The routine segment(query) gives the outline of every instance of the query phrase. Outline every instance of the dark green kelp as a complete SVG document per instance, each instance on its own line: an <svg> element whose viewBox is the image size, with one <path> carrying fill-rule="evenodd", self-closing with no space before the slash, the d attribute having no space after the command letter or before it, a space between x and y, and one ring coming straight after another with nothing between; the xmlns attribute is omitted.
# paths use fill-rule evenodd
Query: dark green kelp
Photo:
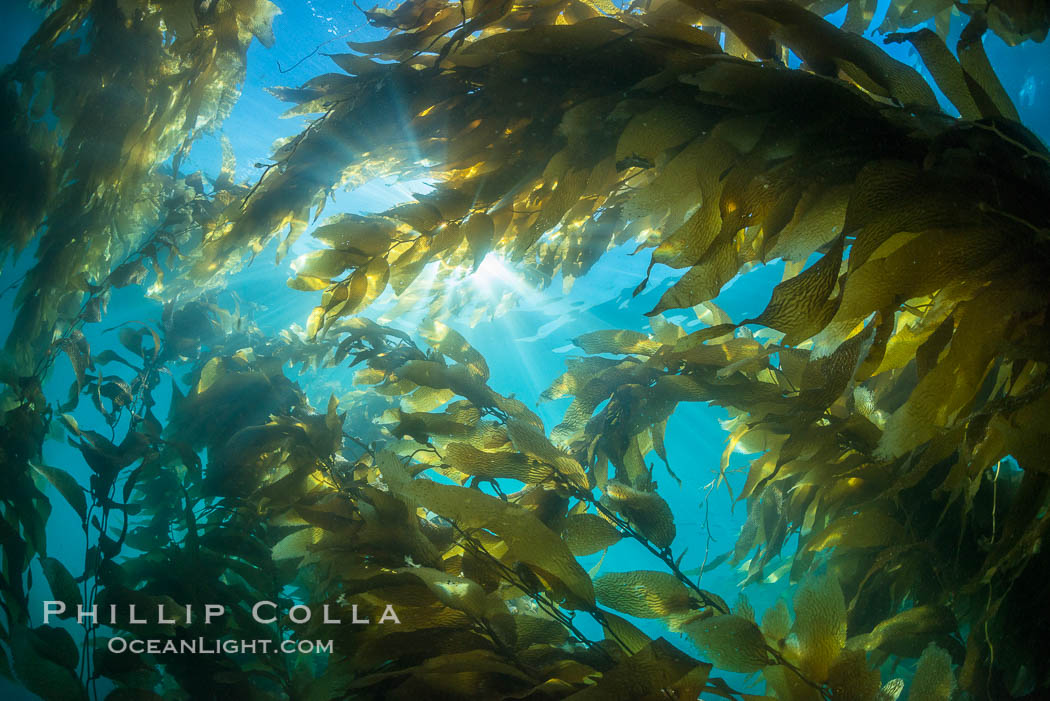
<svg viewBox="0 0 1050 701"><path fill-rule="evenodd" d="M1048 313L1050 154L1021 124L980 43L988 27L1013 43L1046 37L1045 2L959 6L969 20L953 53L945 43L944 4L893 5L883 29L897 31L934 16L940 29L888 34L886 41L912 43L960 119L945 115L925 78L862 37L874 6L850 1L843 29L821 18L845 4L749 0L656 1L628 9L576 0L535 3L413 1L365 15L391 35L331 56L339 70L274 93L316 120L277 150L258 183L235 183L229 158L217 180L179 172L181 158L199 132L218 126L235 98L252 35L268 43L272 4L221 0L214 3L59 3L5 75L2 139L10 146L0 219L7 251L33 247L38 261L21 285L3 369L3 620L0 672L45 698L176 698L593 698L597 699L742 698L722 673L757 675L772 699L897 699L905 687L895 665L915 659L909 699L1038 697L1050 683L1044 657L1047 505ZM606 328L574 339L581 350L542 398L573 398L559 425L547 426L521 401L493 390L488 362L457 330L468 303L448 281L499 255L537 286L580 278L612 247L634 240L657 264L685 271L649 314L652 334ZM654 480L652 463L666 459L667 422L680 402L710 402L730 412L723 475L736 446L756 453L741 493L749 514L733 549L712 561L744 565L747 582L789 580L789 598L763 612L702 587L681 568L682 532ZM282 256L335 190L379 175L433 178L434 191L378 214L332 216L312 232L326 247L298 259L288 293L320 298L305 325L272 337L215 296L228 274L279 236ZM163 651L113 654L106 638L284 640L289 621L260 622L251 610L257 601L325 607L344 620L396 608L398 624L328 628L315 616L296 635L334 638L327 663L269 652L188 656ZM125 618L87 626L77 641L62 627L36 624L28 609L32 562L38 560L53 596L75 605L166 607L173 621L140 626ZM711 302L731 278L781 258L786 274L757 318L732 320ZM164 306L159 318L121 326L119 350L91 351L111 290L139 284ZM88 543L83 564L47 557L48 493L69 503ZM660 568L589 574L577 560L626 540L641 544ZM359 315L388 290L429 317L415 329L381 324ZM48 434L69 440L91 473L87 484L40 458ZM324 408L313 407L287 369L332 373L338 387ZM619 615L661 620L696 643L696 659ZM63 397L43 393L53 363L69 361L76 379ZM709 324L691 332L663 318L663 311L690 308ZM78 405L101 415L110 435L81 427L71 413ZM230 612L213 626L189 614L212 602ZM154 397L170 381L173 398L166 413ZM580 620L593 620L603 639L583 633Z"/></svg>

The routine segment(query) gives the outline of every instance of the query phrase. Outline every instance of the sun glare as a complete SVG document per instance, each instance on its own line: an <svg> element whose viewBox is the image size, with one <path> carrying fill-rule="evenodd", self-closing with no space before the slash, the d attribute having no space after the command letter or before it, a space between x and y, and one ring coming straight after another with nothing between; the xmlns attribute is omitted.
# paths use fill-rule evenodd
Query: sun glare
<svg viewBox="0 0 1050 701"><path fill-rule="evenodd" d="M512 292L521 297L534 293L519 274L494 253L489 253L476 270L472 271L468 268L462 270L461 275L453 284L457 289L468 288L472 292L491 300L500 297L508 292Z"/></svg>
<svg viewBox="0 0 1050 701"><path fill-rule="evenodd" d="M470 284L477 289L487 294L491 294L500 288L511 286L516 282L520 284L516 274L512 271L497 257L490 254L483 261L477 270L465 277L463 281Z"/></svg>

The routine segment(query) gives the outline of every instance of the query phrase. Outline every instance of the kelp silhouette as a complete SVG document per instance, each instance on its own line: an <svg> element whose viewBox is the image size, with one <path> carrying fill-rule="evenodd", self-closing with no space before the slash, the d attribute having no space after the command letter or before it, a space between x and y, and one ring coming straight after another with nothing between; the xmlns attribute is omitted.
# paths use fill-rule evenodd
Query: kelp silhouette
<svg viewBox="0 0 1050 701"><path fill-rule="evenodd" d="M5 178L4 232L10 249L38 240L38 264L23 283L4 376L4 566L5 642L16 678L44 698L82 698L108 678L118 699L253 693L261 698L740 698L714 670L762 675L768 696L783 699L894 699L905 684L878 671L887 659L918 658L910 699L992 698L1033 693L1050 682L1041 647L1047 562L1039 547L1046 527L1047 304L1050 155L1021 125L980 44L987 25L1012 42L1045 36L1048 22L1038 3L962 9L972 16L953 54L932 30L886 37L913 44L961 119L945 116L923 77L856 34L870 22L871 4L850 2L844 30L820 18L843 3L805 7L776 0L657 2L629 10L575 0L525 4L423 0L365 14L391 36L331 57L342 70L275 93L317 119L280 148L256 185L234 184L229 159L216 182L159 166L227 108L252 34L269 41L270 3L60 4L7 73L5 136L26 179ZM653 263L686 271L650 313L653 334L604 329L574 340L582 350L543 398L573 397L562 422L550 430L522 402L491 390L487 362L452 326L468 303L447 280L499 254L539 285L583 276L611 247L636 239ZM757 452L741 495L749 516L730 557L761 582L770 566L796 584L793 597L761 615L700 588L679 567L674 516L654 485L647 457L663 457L667 419L680 401L715 402L733 416L723 470L735 446ZM340 626L327 667L278 655L116 655L106 650L106 630L180 641L217 633L194 623L91 626L80 648L62 627L29 625L26 569L38 556L55 597L96 605L227 605L221 636L278 640L286 631L251 618L251 601L297 599L338 611L395 604L399 626ZM290 288L323 293L305 328L269 337L206 294L246 258L286 231L281 252L320 214L330 191L380 174L434 178L434 192L376 215L337 215L313 232L328 248L299 259ZM157 325L122 329L123 352L91 353L86 333L102 316L110 289L145 282L166 307ZM774 258L787 261L785 278L760 316L735 323L710 302L730 279ZM74 507L92 544L78 579L44 549L45 481ZM124 439L107 438L55 413L40 383L62 352L77 374L62 412L86 395ZM282 369L342 367L349 358L357 385L317 413ZM591 577L575 560L626 538L641 542L667 567ZM93 473L86 492L67 471L40 464L40 444L59 421ZM405 306L428 304L430 321L409 333L356 316L389 287ZM690 635L706 663L646 635L614 612L655 619ZM166 372L189 366L188 389L159 420L152 394ZM109 95L130 45L142 53L134 101ZM689 306L711 324L690 334L659 314ZM941 13L937 4L890 11L887 29ZM82 93L56 92L62 70L88 81ZM593 616L607 639L590 641L573 620ZM94 99L120 112L103 133ZM82 26L92 33L79 54L69 38ZM516 480L522 489L507 495L496 480ZM322 635L317 620L296 633ZM437 277L413 286L426 267Z"/></svg>

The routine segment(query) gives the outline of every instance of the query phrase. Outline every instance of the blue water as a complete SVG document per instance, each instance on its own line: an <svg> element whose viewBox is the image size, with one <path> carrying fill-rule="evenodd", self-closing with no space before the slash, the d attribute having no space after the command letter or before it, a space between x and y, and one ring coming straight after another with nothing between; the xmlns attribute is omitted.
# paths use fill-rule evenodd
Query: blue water
<svg viewBox="0 0 1050 701"><path fill-rule="evenodd" d="M647 267L648 252L633 256L623 248L606 256L566 294L558 279L546 291L524 290L517 307L500 317L471 326L451 323L488 359L494 391L517 396L535 409L550 429L560 421L569 399L536 405L539 395L564 369L564 358L579 353L570 340L588 331L606 328L649 330L645 314L677 276L659 272L646 292L633 299L630 292ZM237 154L237 179L256 179L275 139L294 135L306 124L303 118L279 119L287 106L265 91L268 87L297 85L318 74L339 70L323 53L345 51L344 40L368 41L386 34L368 27L350 0L278 0L283 12L273 24L278 43L271 50L254 43L248 54L248 75L243 94L223 130ZM721 409L682 403L670 421L666 435L670 466L684 480L680 488L658 461L653 468L661 493L675 512L678 532L674 553L685 553L682 569L698 568L709 546L711 559L732 547L745 514L744 504L733 504L725 487L713 491L705 502L706 487L716 475L726 439L718 421L728 418ZM295 256L320 246L304 234L285 261L276 264L273 245L230 281L229 290L258 308L252 313L263 330L273 332L304 322L320 293L295 292L284 286ZM1047 141L1050 136L1050 43L1008 47L990 33L986 38L987 52L1027 126ZM753 271L727 288L716 301L735 319L758 315L783 271L777 264ZM405 200L427 184L376 182L337 196L324 213L378 211ZM48 528L49 554L71 564L75 573L85 554L78 518L56 494ZM39 14L20 5L5 2L0 23L0 63L10 62L40 20ZM101 329L128 321L159 319L161 305L142 298L141 289L115 290ZM612 548L602 565L602 572L662 568L662 564L636 543L624 541ZM495 294L504 287L523 288L524 284L509 267L492 260L472 282L475 295ZM88 470L78 452L59 439L46 442L44 462L65 468L86 483ZM221 160L218 134L201 139L181 168L217 174ZM705 574L701 585L735 604L742 573L725 566ZM347 376L346 368L335 368L301 380L315 407L324 407L331 380ZM58 362L46 388L49 396L63 397L74 376L67 362ZM783 584L749 586L747 594L759 614L774 602ZM663 635L692 653L689 642L654 621L634 621L652 637ZM7 261L0 279L2 290L31 263L31 249L15 262ZM109 432L88 401L75 414L82 427ZM94 353L117 344L115 332L105 334L95 327L89 335ZM887 48L896 58L920 68L921 64L909 45L892 45ZM11 294L0 299L0 332L6 336L11 324ZM692 311L684 310L666 315L691 331L698 323ZM42 574L34 565L34 599L48 598ZM169 387L165 382L157 394L158 408L167 407ZM728 480L736 492L743 483L744 474L734 470ZM0 679L0 698L15 698L18 693ZM409 318L390 322L410 330L418 319ZM584 632L600 638L600 630L580 620ZM747 456L735 455L732 467L746 465ZM886 4L882 2L872 26L877 27ZM583 559L585 568L596 564L598 556ZM385 304L365 313L373 319ZM955 21L952 30L957 35L962 21Z"/></svg>

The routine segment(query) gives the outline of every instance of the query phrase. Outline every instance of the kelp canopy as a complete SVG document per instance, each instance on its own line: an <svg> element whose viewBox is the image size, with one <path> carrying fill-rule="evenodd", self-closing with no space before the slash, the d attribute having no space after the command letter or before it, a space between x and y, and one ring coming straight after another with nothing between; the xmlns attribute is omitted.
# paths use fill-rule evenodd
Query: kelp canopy
<svg viewBox="0 0 1050 701"><path fill-rule="evenodd" d="M416 0L365 15L390 36L331 56L339 70L274 93L314 121L276 150L258 183L236 183L229 157L217 179L179 169L195 137L218 126L236 99L252 37L268 44L275 7L265 0L145 2L59 2L5 74L1 131L5 152L0 230L6 253L29 249L37 261L19 286L3 372L2 673L44 698L216 698L658 699L662 698L891 699L930 699L1042 698L1050 684L1045 654L1048 475L1050 154L1021 124L982 47L988 28L1010 43L1045 39L1050 17L1045 1L958 4L967 23L953 51L946 43L949 3L893 3L881 30L889 42L911 42L957 117L947 115L924 77L865 38L874 3L850 0L842 29L821 19L846 3L773 0L659 0L629 9L581 0L447 2ZM610 249L628 242L650 251L652 264L684 271L649 314L652 334L610 328L586 334L544 399L572 398L560 424L548 427L522 402L491 389L488 363L458 330L467 304L447 282L497 255L538 286L582 277ZM748 518L726 560L746 564L746 581L790 580L789 597L763 612L702 587L681 568L681 533L652 476L652 462L666 458L667 422L680 402L710 402L730 412L723 476L734 448L755 453L742 490ZM336 190L380 175L431 178L434 191L378 214L335 215L312 232L326 247L297 260L289 287L320 298L304 327L269 336L209 292L277 237L282 256ZM249 613L256 600L326 605L348 621L351 606L396 606L400 625L296 628L296 637L334 637L335 651L325 664L282 654L112 654L110 637L282 639L289 621L261 625ZM780 259L786 274L757 318L732 320L710 302L733 277ZM31 565L38 562L54 599L123 611L114 625L42 626L30 616ZM119 349L92 353L111 292L137 284L164 305L161 317L121 327ZM45 525L55 497L73 507L89 543L82 568L47 555ZM624 538L643 544L657 569L588 573L576 559L615 547ZM429 314L417 329L380 324L363 315L383 293ZM284 371L296 365L335 377L343 386L321 410ZM63 437L82 454L89 480L41 460L47 437ZM626 617L658 619L692 639L696 657L644 633ZM76 376L67 396L49 396L48 372L66 357ZM132 625L127 605L176 611L174 624ZM217 630L184 613L220 602L230 611ZM707 325L690 332L661 315L692 306ZM765 697L738 693L725 672L757 676ZM76 420L94 412L111 428L107 437ZM166 414L154 396L170 385L174 396Z"/></svg>

